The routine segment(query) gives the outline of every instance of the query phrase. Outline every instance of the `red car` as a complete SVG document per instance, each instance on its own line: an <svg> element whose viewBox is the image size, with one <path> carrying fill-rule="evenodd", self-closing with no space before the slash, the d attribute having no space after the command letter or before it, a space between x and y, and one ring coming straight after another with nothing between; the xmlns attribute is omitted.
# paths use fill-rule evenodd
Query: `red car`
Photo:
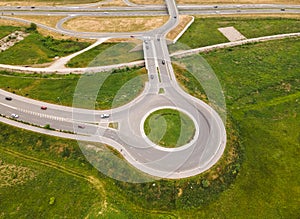
<svg viewBox="0 0 300 219"><path fill-rule="evenodd" d="M48 108L45 106L41 106L42 111L43 110L46 110Z"/></svg>

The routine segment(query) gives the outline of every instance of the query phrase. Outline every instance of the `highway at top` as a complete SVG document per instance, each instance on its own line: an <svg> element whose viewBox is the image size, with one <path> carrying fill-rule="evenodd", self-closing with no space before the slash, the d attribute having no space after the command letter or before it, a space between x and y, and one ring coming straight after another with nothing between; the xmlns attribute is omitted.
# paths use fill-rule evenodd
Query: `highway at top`
<svg viewBox="0 0 300 219"><path fill-rule="evenodd" d="M102 142L110 145L119 151L127 161L140 170L152 176L164 178L183 178L198 174L208 169L218 161L224 150L226 143L226 132L222 119L210 106L186 93L179 87L175 78L165 37L168 32L178 24L179 14L176 4L174 0L166 0L169 17L168 22L161 27L151 31L135 33L135 36L143 41L144 57L149 80L143 93L133 101L121 107L105 111L101 111L73 108L44 103L22 97L0 90L0 113L7 116L13 113L20 115L20 120L33 124L43 126L48 123L55 129L75 132L74 139L86 141ZM184 112L193 119L196 129L195 136L188 144L177 148L164 148L154 144L143 134L143 122L148 114L159 108L174 108ZM99 38L104 36L117 37L128 37L130 33L101 34L82 33L78 35L88 38ZM78 33L62 29L60 23L57 31L76 36ZM119 130L108 128L108 122L118 122ZM109 113L112 117L105 119L99 117L103 113ZM44 111L40 110L40 105L45 105L49 108ZM13 96L13 101L5 101L6 96ZM50 10L46 13L57 13ZM9 8L4 13L10 13ZM78 128L84 124L84 129ZM131 16L130 12L126 15ZM161 88L164 92L160 93ZM278 10L277 6L274 10Z"/></svg>

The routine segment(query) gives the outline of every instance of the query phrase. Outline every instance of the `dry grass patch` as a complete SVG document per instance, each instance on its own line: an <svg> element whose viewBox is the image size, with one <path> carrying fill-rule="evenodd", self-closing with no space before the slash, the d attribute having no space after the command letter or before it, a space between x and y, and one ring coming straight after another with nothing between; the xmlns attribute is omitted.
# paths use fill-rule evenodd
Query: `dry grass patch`
<svg viewBox="0 0 300 219"><path fill-rule="evenodd" d="M300 4L300 0L288 0L290 1L282 0L176 0L177 4L272 4L270 3L279 4Z"/></svg>
<svg viewBox="0 0 300 219"><path fill-rule="evenodd" d="M165 4L165 1L163 0L150 0L152 1L144 0L130 0L132 3L139 4L151 5L154 4L152 5L159 4Z"/></svg>
<svg viewBox="0 0 300 219"><path fill-rule="evenodd" d="M167 39L174 40L188 24L193 18L192 16L187 15L183 15L179 17L179 24L172 30L167 34Z"/></svg>
<svg viewBox="0 0 300 219"><path fill-rule="evenodd" d="M8 164L0 160L0 188L5 187L17 185L21 185L30 180L34 179L36 175L36 173L32 170L31 169L26 167L18 166L12 164Z"/></svg>
<svg viewBox="0 0 300 219"><path fill-rule="evenodd" d="M12 17L23 19L29 21L33 23L42 24L51 27L55 28L56 25L58 21L64 18L64 16L38 16L25 15L21 16L14 16Z"/></svg>
<svg viewBox="0 0 300 219"><path fill-rule="evenodd" d="M3 19L0 18L0 26L14 26L23 27L27 27L30 25L20 22L14 21Z"/></svg>
<svg viewBox="0 0 300 219"><path fill-rule="evenodd" d="M268 4L272 3L277 4L300 4L300 0L288 0L290 1L282 0L177 0L176 3L179 4L224 4ZM164 4L166 3L162 0L154 0L150 1L146 0L131 0L131 2L138 4Z"/></svg>
<svg viewBox="0 0 300 219"><path fill-rule="evenodd" d="M144 31L151 30L157 28L161 26L168 20L168 16L148 17L88 17L84 16L82 17L78 17L68 21L64 25L64 27L69 30L85 32L125 32Z"/></svg>
<svg viewBox="0 0 300 219"><path fill-rule="evenodd" d="M81 42L88 42L92 43L96 41L94 40L86 39L82 39L73 37L48 30L41 28L37 28L39 33L46 36L50 36L56 39L74 40L77 40ZM22 22L21 22L9 20L4 19L0 19L0 26L14 26L23 27L27 27L30 25ZM38 16L23 16L24 18L27 17L40 17ZM21 18L22 18L22 16L18 17ZM40 16L41 18L42 20L42 16ZM49 21L45 21L45 23L47 22ZM40 18L35 18L38 19Z"/></svg>
<svg viewBox="0 0 300 219"><path fill-rule="evenodd" d="M101 6L105 7L110 6L127 6L127 4L125 4L123 0L115 0L105 3L102 4L98 6L102 7Z"/></svg>
<svg viewBox="0 0 300 219"><path fill-rule="evenodd" d="M74 4L78 5L83 4L93 3L100 2L97 0L82 0L79 2L75 0L57 0L53 1L41 0L22 0L16 1L12 0L2 1L4 0L0 1L0 6L51 6L68 5Z"/></svg>

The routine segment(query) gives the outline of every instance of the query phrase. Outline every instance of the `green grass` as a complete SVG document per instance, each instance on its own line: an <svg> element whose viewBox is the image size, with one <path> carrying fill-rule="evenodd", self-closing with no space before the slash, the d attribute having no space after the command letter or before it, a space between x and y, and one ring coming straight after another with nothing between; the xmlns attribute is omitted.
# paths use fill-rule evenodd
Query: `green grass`
<svg viewBox="0 0 300 219"><path fill-rule="evenodd" d="M0 39L2 39L4 37L17 30L21 30L20 29L19 27L9 26L0 26Z"/></svg>
<svg viewBox="0 0 300 219"><path fill-rule="evenodd" d="M224 192L215 200L209 204L188 213L184 210L179 214L183 217L219 218L297 218L300 212L299 207L300 200L299 177L300 166L298 162L300 141L300 125L299 121L300 105L300 94L299 71L300 65L298 61L300 44L300 39L289 39L278 41L244 46L212 52L204 55L206 59L214 69L223 86L227 102L228 114L233 117L238 127L243 154L243 161L237 178L230 188Z"/></svg>
<svg viewBox="0 0 300 219"><path fill-rule="evenodd" d="M74 93L79 82L80 76L76 75L40 75L36 74L30 75L4 72L0 72L0 86L1 88L14 93L31 98L55 104L60 104L68 106L72 106L73 102ZM134 99L143 89L146 78L145 69L133 69L127 70L114 71L112 74L107 73L108 77L101 87L93 80L96 78L102 78L103 73L97 73L91 78L91 76L82 76L92 79L93 86L97 89L97 97L96 102L92 102L97 109L109 109L112 107L120 106ZM83 96L84 100L83 103L89 102L89 97ZM82 105L82 107L86 107L88 105ZM91 87L91 84L85 86Z"/></svg>
<svg viewBox="0 0 300 219"><path fill-rule="evenodd" d="M2 165L14 165L20 168L27 168L34 172L35 176L33 179L26 181L22 184L10 184L10 186L1 187L0 190L1 197L0 208L1 217L6 218L33 218L37 217L42 218L69 217L72 215L78 217L85 217L92 208L95 203L99 203L98 209L101 210L101 204L103 200L102 194L91 184L87 183L87 181L80 177L77 177L70 173L56 169L40 163L33 162L30 160L23 159L22 156L15 156L2 149L5 143L1 142L1 153L0 158ZM53 196L55 200L53 204L48 203ZM15 178L19 177L22 172L16 172Z"/></svg>
<svg viewBox="0 0 300 219"><path fill-rule="evenodd" d="M151 141L155 143L164 147L174 148L175 147L179 147L186 144L190 142L193 137L195 133L195 127L192 120L185 114L176 110L170 109L162 109L151 113L145 121L144 126L145 133Z"/></svg>
<svg viewBox="0 0 300 219"><path fill-rule="evenodd" d="M203 47L203 46L212 45L220 43L229 42L218 30L218 28L225 27L233 26L239 31L247 38L253 38L257 37L273 35L277 34L299 32L300 30L300 19L286 18L244 18L240 17L230 18L225 17L221 18L196 18L194 22L188 30L184 34L179 40L179 43L185 44L192 48Z"/></svg>
<svg viewBox="0 0 300 219"><path fill-rule="evenodd" d="M134 43L104 43L84 53L77 56L70 60L67 64L68 67L85 67L89 66L90 67L96 66L111 65L130 62L144 59L143 58L143 50L133 50L137 45Z"/></svg>
<svg viewBox="0 0 300 219"><path fill-rule="evenodd" d="M178 180L162 180L154 182L138 184L121 182L110 179L99 173L87 162L81 153L76 142L42 135L0 124L1 133L0 137L1 159L6 159L5 162L27 166L36 171L40 171L39 165L33 166L33 159L23 162L19 157L27 155L43 161L49 161L67 169L96 177L103 185L107 199L107 211L100 217L107 218L247 218L297 218L300 214L299 206L300 200L299 178L300 166L299 160L300 138L300 120L299 116L300 110L299 56L300 39L288 39L278 41L261 43L216 51L203 55L213 68L223 87L227 103L227 113L229 120L227 127L228 142L224 156L211 170L203 174L186 179ZM50 217L54 214L48 206L43 201L48 202L50 197L55 196L58 202L60 196L66 198L65 203L73 197L69 194L62 194L70 189L75 195L77 202L85 206L86 198L92 197L91 202L100 201L94 193L90 194L89 189L94 190L83 182L69 179L65 173L66 180L62 179L58 171L52 174L50 169L49 174L54 182L56 177L63 183L58 185L53 182L54 187L63 186L54 194L49 180L42 180L39 188L45 195L41 198L39 189L34 195L32 188L28 186L12 189L3 196L1 191L1 199L12 198L11 204L27 198L22 206L20 214L30 214L29 209ZM75 217L89 213L95 218L100 210L95 203L89 211L71 208L66 204L68 211L67 217ZM0 209L11 215L18 214L17 208L10 208L6 201L0 201ZM187 71L181 71L183 81L187 78L197 87L197 82L193 82ZM111 160L111 156L105 156L108 149L103 153L98 153L104 163ZM6 154L7 150L17 151L20 155L9 158ZM64 215L64 211L61 206L56 206L58 212ZM78 194L74 189L82 188ZM37 205L34 199L41 200ZM40 173L42 178L48 177ZM45 172L49 170L42 168ZM192 87L187 89L196 89Z"/></svg>
<svg viewBox="0 0 300 219"><path fill-rule="evenodd" d="M108 49L114 45L113 43L104 43L100 45L96 47L95 47L88 51L75 57L68 62L67 65L69 67L75 68L76 67L85 67L89 66L92 61L101 53L107 49Z"/></svg>
<svg viewBox="0 0 300 219"><path fill-rule="evenodd" d="M53 61L56 56L62 57L83 49L90 44L85 42L80 42L68 40L57 40L50 37L46 37L36 32L31 32L29 36L28 36L23 40L1 53L0 54L0 64L23 65L27 65L40 64L47 63Z"/></svg>

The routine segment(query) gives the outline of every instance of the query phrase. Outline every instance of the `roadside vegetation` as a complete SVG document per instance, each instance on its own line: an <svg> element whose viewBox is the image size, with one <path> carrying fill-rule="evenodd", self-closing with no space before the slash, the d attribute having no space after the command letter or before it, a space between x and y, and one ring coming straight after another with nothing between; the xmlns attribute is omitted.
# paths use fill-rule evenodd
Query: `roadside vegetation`
<svg viewBox="0 0 300 219"><path fill-rule="evenodd" d="M32 25L26 29L31 33L26 38L3 52L0 53L0 64L23 65L30 65L48 63L54 61L56 57L62 57L81 50L85 48L90 45L90 43L84 42L80 42L68 40L57 40L49 36L47 37L39 34ZM11 32L18 27L6 27L7 31Z"/></svg>
<svg viewBox="0 0 300 219"><path fill-rule="evenodd" d="M300 38L246 45L214 51L203 55L217 75L223 88L227 104L227 145L223 157L213 168L197 176L179 180L161 180L149 183L134 184L113 180L97 172L84 158L76 142L42 135L0 124L0 156L5 165L16 165L29 168L35 173L35 178L9 188L0 188L1 198L5 201L0 203L1 213L5 215L29 215L53 216L57 212L68 217L76 217L86 215L91 217L116 218L245 218L296 218L300 215L299 206L299 196L300 166L299 161L300 133L300 85L299 76ZM201 91L201 86L185 71L181 70L178 79L183 85L188 85L187 80ZM77 180L77 172L84 176L92 176L98 180L98 194L93 188L91 182ZM66 168L66 173L62 174L56 169L60 167ZM9 207L8 203L27 203ZM36 164L44 164L50 162L45 169ZM186 87L192 94L195 87ZM15 78L15 84L18 80L27 81L23 78ZM72 178L66 177L69 173L76 175ZM33 186L37 189L36 193L31 192ZM102 201L106 196L106 206ZM69 210L66 214L63 205ZM9 74L5 79L14 76ZM14 87L16 93L19 87ZM68 207L72 205L81 207ZM76 77L71 75L64 77ZM199 92L199 96L205 95Z"/></svg>
<svg viewBox="0 0 300 219"><path fill-rule="evenodd" d="M91 49L71 59L66 65L67 67L74 68L87 67L92 65L94 59L101 53L107 49L108 49L114 45L116 44L112 43L102 43L102 44Z"/></svg>
<svg viewBox="0 0 300 219"><path fill-rule="evenodd" d="M0 39L1 39L6 36L12 33L17 30L21 30L20 29L19 27L11 26L0 26Z"/></svg>
<svg viewBox="0 0 300 219"><path fill-rule="evenodd" d="M298 70L300 66L298 61L300 44L300 38L256 44L221 50L209 53L204 56L216 73L223 87L226 98L228 113L232 118L238 129L243 161L238 166L238 176L234 183L212 203L194 211L182 213L182 217L186 215L211 218L234 217L240 218L246 215L254 215L261 218L296 218L299 213L299 191L297 183L300 179L296 173L300 171L300 166L298 161L300 140L299 132L300 128L299 118L300 108L300 87Z"/></svg>
<svg viewBox="0 0 300 219"><path fill-rule="evenodd" d="M253 18L249 17L196 17L194 23L190 27L177 42L187 45L192 48L196 48L221 43L228 42L227 38L220 33L217 28L233 26L247 38L252 38L271 35L287 33L300 32L300 18L289 18L267 17L257 17Z"/></svg>
<svg viewBox="0 0 300 219"><path fill-rule="evenodd" d="M137 45L136 43L130 42L123 42L121 43L104 43L71 59L67 64L68 67L88 67L101 66L112 65L131 62L143 59L143 54L142 47Z"/></svg>
<svg viewBox="0 0 300 219"><path fill-rule="evenodd" d="M151 113L145 121L144 126L145 133L152 142L161 146L170 148L179 147L188 143L189 143L194 136L195 132L195 127L193 121L185 114L176 110L170 109L162 109Z"/></svg>
<svg viewBox="0 0 300 219"><path fill-rule="evenodd" d="M0 87L3 89L16 94L47 102L61 105L72 106L74 93L79 80L83 76L71 74L67 75L44 74L46 75L36 74L32 74L12 73L4 71L0 71ZM134 68L132 69L114 70L107 78L99 90L96 105L95 104L96 109L109 109L113 106L115 107L123 105L135 98L144 88L144 84L147 79L145 69L143 68ZM100 76L104 73L96 73ZM128 82L132 81L132 83Z"/></svg>

